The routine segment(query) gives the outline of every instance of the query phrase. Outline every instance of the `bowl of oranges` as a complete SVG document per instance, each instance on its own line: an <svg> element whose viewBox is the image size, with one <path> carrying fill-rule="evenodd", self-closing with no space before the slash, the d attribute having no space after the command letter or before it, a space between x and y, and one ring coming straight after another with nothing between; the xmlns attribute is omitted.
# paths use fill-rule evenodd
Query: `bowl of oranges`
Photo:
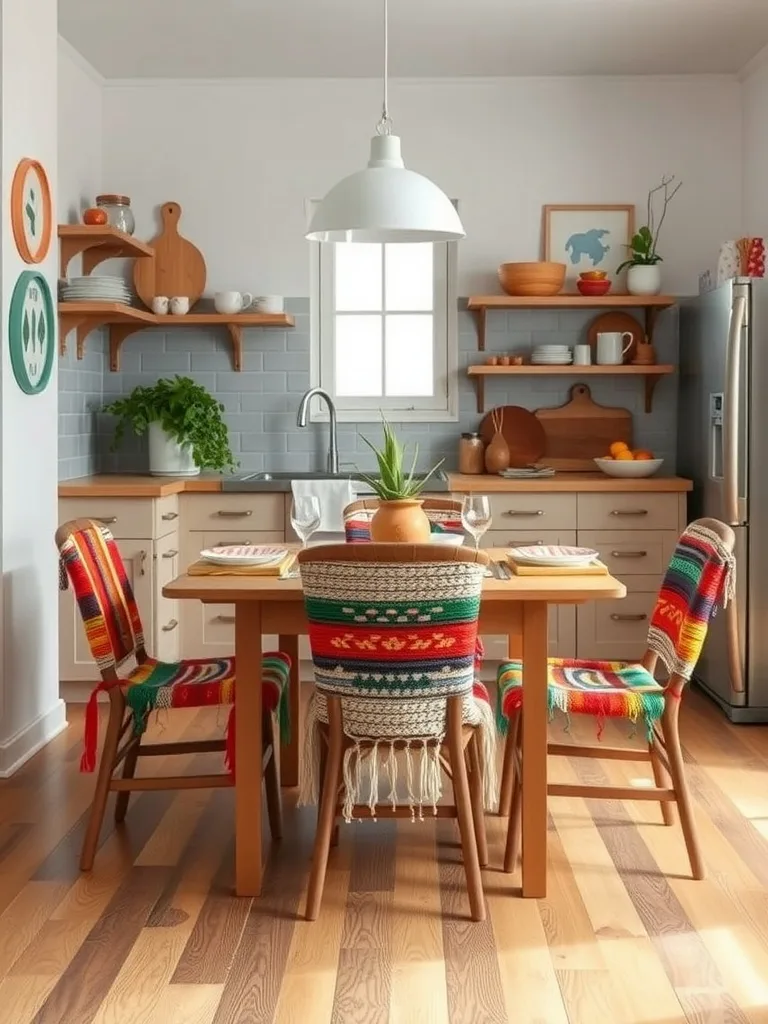
<svg viewBox="0 0 768 1024"><path fill-rule="evenodd" d="M615 441L610 445L608 455L593 460L602 472L611 477L624 478L644 478L652 476L660 469L664 460L655 458L652 452L646 449L638 449L632 450L625 441Z"/></svg>

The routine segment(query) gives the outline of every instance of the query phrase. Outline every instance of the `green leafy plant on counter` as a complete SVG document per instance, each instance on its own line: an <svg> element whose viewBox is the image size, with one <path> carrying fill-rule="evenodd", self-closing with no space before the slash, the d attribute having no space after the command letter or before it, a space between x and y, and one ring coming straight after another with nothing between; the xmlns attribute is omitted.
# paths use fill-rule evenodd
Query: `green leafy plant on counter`
<svg viewBox="0 0 768 1024"><path fill-rule="evenodd" d="M675 175L663 176L660 184L648 193L646 225L642 226L633 236L628 248L631 254L630 258L619 265L617 273L629 267L637 265L655 265L663 261L657 250L659 235L665 219L669 203L682 186L682 182L675 183ZM654 201L658 193L663 193L661 214L657 225L655 221Z"/></svg>
<svg viewBox="0 0 768 1024"><path fill-rule="evenodd" d="M234 469L237 465L230 447L228 431L222 417L224 407L206 389L189 378L176 375L173 379L161 378L153 386L137 387L126 397L118 399L105 406L104 411L118 417L112 449L119 447L128 428L139 436L146 433L151 423L158 422L170 437L182 446L190 448L195 463L199 468L220 472Z"/></svg>
<svg viewBox="0 0 768 1024"><path fill-rule="evenodd" d="M410 469L406 471L405 464L406 445L400 443L386 418L382 415L384 445L382 449L377 448L372 442L362 435L362 439L375 454L378 464L380 477L376 478L365 474L359 474L382 501L415 499L420 494L429 478L442 466L444 460L439 461L425 476L416 479L415 474L419 448L416 443Z"/></svg>

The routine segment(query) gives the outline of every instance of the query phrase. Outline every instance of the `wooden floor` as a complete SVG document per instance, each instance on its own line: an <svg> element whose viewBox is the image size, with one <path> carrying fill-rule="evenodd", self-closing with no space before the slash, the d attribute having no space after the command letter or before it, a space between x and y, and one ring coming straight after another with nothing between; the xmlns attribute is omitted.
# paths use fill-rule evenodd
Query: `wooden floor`
<svg viewBox="0 0 768 1024"><path fill-rule="evenodd" d="M79 875L77 857L94 777L78 774L82 712L73 708L70 728L11 779L0 783L0 1021L4 1024L362 1024L646 1024L768 1022L768 727L732 727L702 696L692 693L682 707L682 734L708 869L707 881L691 882L680 830L662 826L658 806L558 798L550 801L549 898L536 902L519 898L520 877L500 873L506 822L490 817L491 867L484 874L489 913L485 924L470 923L454 823L371 822L342 827L340 845L331 858L322 915L314 925L301 920L315 816L286 796L286 837L270 857L262 900L232 898L232 791L134 796L124 829L106 825L92 876ZM560 759L550 763L553 780L609 780L624 784L641 776L644 765ZM214 712L177 712L152 728L170 736L200 737L221 725ZM594 725L578 723L572 735L594 736ZM618 740L618 729L608 726L606 742ZM555 724L552 732L563 742L562 726Z"/></svg>

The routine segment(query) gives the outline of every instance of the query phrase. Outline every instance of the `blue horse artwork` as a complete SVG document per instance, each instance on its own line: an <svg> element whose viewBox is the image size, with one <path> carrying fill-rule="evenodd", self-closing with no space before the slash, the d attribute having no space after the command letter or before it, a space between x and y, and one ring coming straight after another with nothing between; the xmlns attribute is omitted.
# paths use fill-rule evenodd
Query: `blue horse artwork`
<svg viewBox="0 0 768 1024"><path fill-rule="evenodd" d="M576 266L583 257L591 260L593 267L603 262L611 247L602 241L605 236L610 235L610 231L606 229L592 229L587 231L573 234L568 239L565 245L565 251L569 253L571 263Z"/></svg>

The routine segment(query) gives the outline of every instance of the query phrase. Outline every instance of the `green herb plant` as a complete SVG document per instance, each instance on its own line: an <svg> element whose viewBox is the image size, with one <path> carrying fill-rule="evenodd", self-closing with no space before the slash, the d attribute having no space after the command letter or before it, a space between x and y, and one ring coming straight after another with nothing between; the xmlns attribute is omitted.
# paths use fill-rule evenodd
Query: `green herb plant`
<svg viewBox="0 0 768 1024"><path fill-rule="evenodd" d="M675 176L663 176L660 184L651 190L648 195L646 225L642 226L634 235L630 243L627 247L631 253L631 257L620 264L616 272L618 273L629 267L639 265L652 266L664 261L657 251L659 235L666 216L668 205L682 185L682 181L675 184ZM659 192L663 192L661 213L657 226L655 222L654 199Z"/></svg>
<svg viewBox="0 0 768 1024"><path fill-rule="evenodd" d="M361 437L376 456L380 474L378 478L363 474L359 474L382 501L406 500L418 497L427 481L440 467L445 460L440 461L423 477L416 479L415 474L419 448L416 443L409 471L404 468L406 445L399 442L392 428L382 414L384 446L381 450L361 434Z"/></svg>
<svg viewBox="0 0 768 1024"><path fill-rule="evenodd" d="M234 469L236 465L229 443L228 429L222 418L224 407L206 389L189 378L176 375L173 379L161 378L152 386L135 388L127 397L118 399L106 405L104 411L118 417L112 449L118 448L128 427L139 437L148 431L150 423L158 422L170 437L182 446L190 448L195 463L199 468L220 472Z"/></svg>

